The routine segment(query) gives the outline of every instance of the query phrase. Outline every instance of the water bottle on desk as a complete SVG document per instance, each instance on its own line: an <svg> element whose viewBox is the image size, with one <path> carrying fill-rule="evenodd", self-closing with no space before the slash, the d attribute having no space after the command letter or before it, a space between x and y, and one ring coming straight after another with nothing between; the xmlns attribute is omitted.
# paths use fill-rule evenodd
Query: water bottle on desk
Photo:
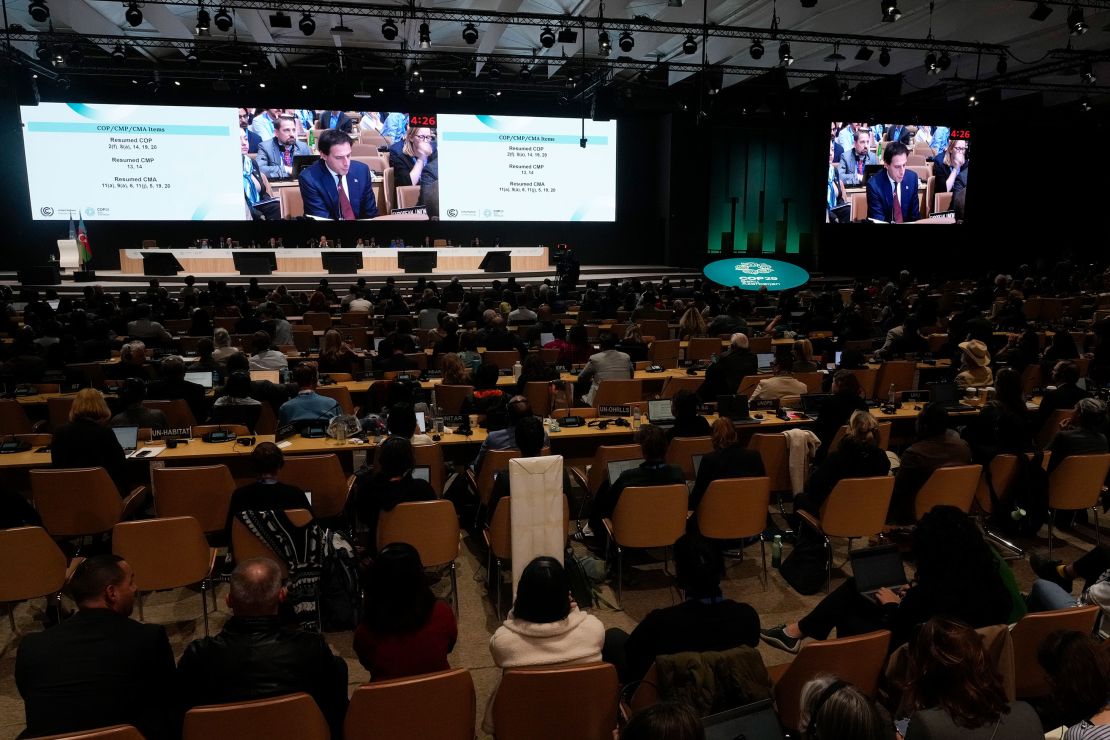
<svg viewBox="0 0 1110 740"><path fill-rule="evenodd" d="M891 383L889 388L888 397L888 404L892 407L896 405L896 391L895 384Z"/></svg>
<svg viewBox="0 0 1110 740"><path fill-rule="evenodd" d="M642 414L641 410L639 406L634 406L632 412L632 426L633 430L637 430L641 427L642 421Z"/></svg>
<svg viewBox="0 0 1110 740"><path fill-rule="evenodd" d="M782 535L775 535L772 544L772 567L777 569L781 566L782 556Z"/></svg>

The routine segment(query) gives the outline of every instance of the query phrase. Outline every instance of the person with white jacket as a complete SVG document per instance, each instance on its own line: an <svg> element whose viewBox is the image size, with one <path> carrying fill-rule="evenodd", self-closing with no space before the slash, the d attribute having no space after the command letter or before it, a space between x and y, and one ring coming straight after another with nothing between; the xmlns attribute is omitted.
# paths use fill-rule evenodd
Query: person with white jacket
<svg viewBox="0 0 1110 740"><path fill-rule="evenodd" d="M566 665L600 662L605 629L598 618L579 609L570 594L569 579L561 563L552 557L542 556L531 561L521 574L512 611L490 639L490 650L496 665L503 669L525 667ZM492 709L496 694L496 690L491 696L483 722L483 731L492 732Z"/></svg>

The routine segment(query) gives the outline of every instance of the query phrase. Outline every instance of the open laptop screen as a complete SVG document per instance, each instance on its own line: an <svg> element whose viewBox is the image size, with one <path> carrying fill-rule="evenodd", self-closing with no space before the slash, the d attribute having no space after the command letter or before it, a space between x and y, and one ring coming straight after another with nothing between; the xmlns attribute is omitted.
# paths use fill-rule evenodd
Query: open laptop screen
<svg viewBox="0 0 1110 740"><path fill-rule="evenodd" d="M211 371L195 371L193 372L188 372L184 375L186 381L201 385L206 388L212 388L213 384L213 379Z"/></svg>
<svg viewBox="0 0 1110 740"><path fill-rule="evenodd" d="M126 451L137 449L138 426L122 426L120 427L111 427L122 448Z"/></svg>
<svg viewBox="0 0 1110 740"><path fill-rule="evenodd" d="M607 465L610 484L616 481L624 471L639 467L645 461L642 459L632 459L630 460L610 461Z"/></svg>

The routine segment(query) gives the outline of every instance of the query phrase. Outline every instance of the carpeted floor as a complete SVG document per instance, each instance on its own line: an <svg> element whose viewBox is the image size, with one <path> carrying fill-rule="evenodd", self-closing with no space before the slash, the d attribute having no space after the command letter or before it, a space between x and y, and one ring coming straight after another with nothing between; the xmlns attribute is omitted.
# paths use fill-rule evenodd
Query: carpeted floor
<svg viewBox="0 0 1110 740"><path fill-rule="evenodd" d="M472 542L465 538L457 564L460 608L460 638L450 658L451 665L470 668L476 686L480 721L482 709L497 682L499 671L492 663L487 640L499 624L492 601L486 595L484 558ZM808 597L795 593L772 568L766 589L760 581L759 546L751 546L742 561L730 561L723 589L727 597L751 604L759 613L764 627L792 621L806 613L820 599L821 594ZM606 626L630 630L652 609L674 603L680 598L660 564L645 563L635 585L624 587L623 611L604 605L591 609ZM149 595L146 599L145 620L165 625L178 657L188 642L203 634L200 598L197 591L182 589ZM20 637L10 632L7 618L0 619L0 740L14 739L23 728L23 706L14 683L13 670ZM347 661L351 691L369 678L352 651L352 632L327 633L327 639L333 650ZM1057 544L1055 557L1074 558L1091 547L1093 532L1085 527L1063 535L1066 542ZM41 630L42 600L17 605L15 611L18 633ZM211 630L216 633L229 615L225 602L227 584L219 586L219 612L212 615ZM1022 589L1026 591L1034 578L1026 560L1019 560L1012 563ZM762 644L759 649L768 666L788 662L791 656ZM1042 538L1018 543L1034 550L1045 550L1048 541ZM846 543L836 541L835 566L844 563ZM611 605L616 603L615 590L608 585L602 587L602 598ZM834 570L834 588L846 574ZM445 592L450 582L443 578L436 588Z"/></svg>

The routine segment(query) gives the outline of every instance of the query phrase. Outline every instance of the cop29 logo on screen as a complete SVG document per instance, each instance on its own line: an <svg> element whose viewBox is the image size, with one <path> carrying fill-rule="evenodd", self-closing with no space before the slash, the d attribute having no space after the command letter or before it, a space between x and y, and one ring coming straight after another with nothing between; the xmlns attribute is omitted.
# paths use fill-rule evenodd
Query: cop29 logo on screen
<svg viewBox="0 0 1110 740"><path fill-rule="evenodd" d="M777 260L745 258L733 258L715 261L705 266L704 275L710 280L724 286L756 291L765 288L771 291L787 290L805 284L809 279L809 272L795 265Z"/></svg>

